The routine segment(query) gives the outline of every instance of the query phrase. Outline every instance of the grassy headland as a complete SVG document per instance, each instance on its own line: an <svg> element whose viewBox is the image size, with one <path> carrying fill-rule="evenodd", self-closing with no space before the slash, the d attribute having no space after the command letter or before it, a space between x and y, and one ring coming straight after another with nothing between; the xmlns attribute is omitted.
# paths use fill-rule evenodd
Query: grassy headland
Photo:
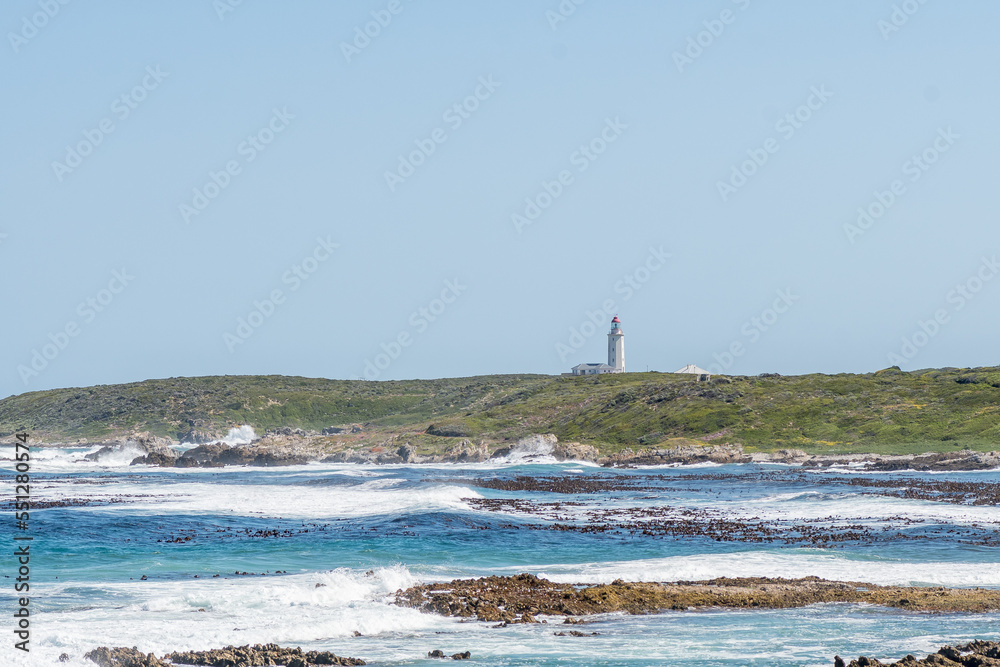
<svg viewBox="0 0 1000 667"><path fill-rule="evenodd" d="M594 445L603 455L628 447L636 449L689 443L738 444L753 452L795 447L816 454L868 453L891 454L1000 449L1000 368L936 369L906 372L893 368L867 374L780 376L718 376L701 383L693 376L654 372L584 377L513 375L383 382L345 381L278 376L224 376L151 380L135 383L31 392L0 400L0 438L23 428L46 441L93 440L143 431L178 439L193 430L221 435L235 425L250 424L258 431L285 426L317 431L332 425L363 424L356 444L370 444L403 435L419 450L431 451L453 445L457 439L502 443L533 434L553 433L561 440Z"/></svg>

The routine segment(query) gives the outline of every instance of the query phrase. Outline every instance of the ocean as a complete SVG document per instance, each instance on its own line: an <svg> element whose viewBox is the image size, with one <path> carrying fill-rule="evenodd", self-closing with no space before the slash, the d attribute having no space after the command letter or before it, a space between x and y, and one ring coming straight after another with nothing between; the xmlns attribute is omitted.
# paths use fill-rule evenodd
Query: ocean
<svg viewBox="0 0 1000 667"><path fill-rule="evenodd" d="M997 532L1000 511L985 490L1000 482L1000 472L872 473L859 466L821 469L755 464L613 469L524 455L477 464L382 466L319 463L281 468L242 467L187 469L128 466L132 452L98 462L81 461L90 448L33 448L30 521L24 531L15 530L10 495L5 494L5 552L14 553L13 536L30 536L30 654L14 649L16 558L3 559L5 625L0 664L94 666L82 654L96 646L126 646L157 653L263 643L328 651L382 665L436 665L428 651L471 652L473 665L831 665L834 655L894 659L977 638L998 639L1000 614L924 613L859 604L819 604L796 609L667 611L653 615L604 614L582 627L596 636L556 636L562 619L497 628L491 623L431 615L391 604L395 591L420 583L527 572L558 582L691 581L727 576L815 577L886 584L996 588L1000 585ZM9 478L14 474L10 456L3 464Z"/></svg>

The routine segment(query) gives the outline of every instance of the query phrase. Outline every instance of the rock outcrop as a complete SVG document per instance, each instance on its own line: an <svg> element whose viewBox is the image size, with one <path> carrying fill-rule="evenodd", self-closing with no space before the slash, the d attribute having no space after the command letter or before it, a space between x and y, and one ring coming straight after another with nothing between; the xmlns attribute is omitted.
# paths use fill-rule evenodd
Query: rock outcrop
<svg viewBox="0 0 1000 667"><path fill-rule="evenodd" d="M366 665L365 661L357 658L341 657L329 652L303 651L299 648L282 648L274 644L238 647L230 646L221 649L193 652L176 652L163 656L176 664L219 667L254 667L260 665L284 665L288 667L311 667L315 665L326 665L345 666Z"/></svg>
<svg viewBox="0 0 1000 667"><path fill-rule="evenodd" d="M101 667L172 667L168 663L164 662L151 653L144 654L136 648L108 647L98 647L83 656Z"/></svg>
<svg viewBox="0 0 1000 667"><path fill-rule="evenodd" d="M914 611L960 611L979 612L1000 609L1000 590L881 586L866 583L829 581L813 577L797 579L765 578L723 578L698 582L655 583L614 581L609 584L588 586L554 583L530 574L521 574L511 577L497 576L416 586L396 593L395 604L438 614L505 623L534 622L537 615L557 615L574 616L621 611L635 614L714 607L737 608L792 608L816 603L845 602L874 604Z"/></svg>
<svg viewBox="0 0 1000 667"><path fill-rule="evenodd" d="M556 459L561 461L570 460L578 460L583 461L596 462L600 456L598 451L594 446L582 444L575 442L558 443L553 447L552 454Z"/></svg>
<svg viewBox="0 0 1000 667"><path fill-rule="evenodd" d="M263 665L283 665L287 667L310 667L323 665L344 666L366 665L365 661L357 658L341 657L327 651L322 652L314 651L303 652L300 648L284 648L274 644L230 647L205 651L177 652L165 655L162 660L151 653L144 654L135 648L116 648L100 647L89 652L84 656L102 667L170 667L174 664L220 667L255 667Z"/></svg>
<svg viewBox="0 0 1000 667"><path fill-rule="evenodd" d="M322 429L322 435L326 436L331 435L336 435L350 433L359 433L363 431L363 427L359 424L353 424L346 426L333 426Z"/></svg>
<svg viewBox="0 0 1000 667"><path fill-rule="evenodd" d="M225 443L217 442L197 446L173 458L152 454L134 459L131 464L157 465L163 467L220 467L228 465L276 466L302 465L314 459L305 452L294 448L274 448L258 444L250 445L232 446Z"/></svg>
<svg viewBox="0 0 1000 667"><path fill-rule="evenodd" d="M489 450L486 443L473 444L470 440L462 440L441 455L420 456L409 442L394 448L382 445L368 448L346 449L327 456L321 460L325 462L375 464L398 464L407 463L412 464L450 462L480 462L489 459Z"/></svg>
<svg viewBox="0 0 1000 667"><path fill-rule="evenodd" d="M745 454L742 445L721 444L723 445L680 445L663 449L647 449L636 452L626 447L617 454L601 458L597 462L606 467L612 467L638 465L689 464L710 462L723 464L732 463L747 463L752 461L751 455Z"/></svg>
<svg viewBox="0 0 1000 667"><path fill-rule="evenodd" d="M923 659L918 659L911 654L896 662L884 663L874 659L863 656L848 663L847 667L876 667L887 666L910 667L930 666L941 667L1000 667L1000 643L989 641L976 640L967 644L956 646L945 646ZM839 667L845 666L843 660L836 656L833 663Z"/></svg>
<svg viewBox="0 0 1000 667"><path fill-rule="evenodd" d="M132 452L144 452L146 456L154 456L161 460L175 458L179 455L172 447L174 442L166 438L154 436L148 432L137 432L122 440L114 440L98 443L103 445L100 449L84 456L85 460L100 462L121 454Z"/></svg>
<svg viewBox="0 0 1000 667"><path fill-rule="evenodd" d="M886 457L877 458L868 464L868 469L883 471L909 470L924 471L947 471L951 470L960 471L993 469L1000 468L1000 453L994 452L976 452L969 450L963 450L958 452L930 453L912 456Z"/></svg>

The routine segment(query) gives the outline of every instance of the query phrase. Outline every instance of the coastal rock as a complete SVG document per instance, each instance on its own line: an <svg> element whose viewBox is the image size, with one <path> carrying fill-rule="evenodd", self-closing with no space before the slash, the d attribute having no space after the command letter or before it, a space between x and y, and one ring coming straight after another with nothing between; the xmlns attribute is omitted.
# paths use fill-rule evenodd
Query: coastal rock
<svg viewBox="0 0 1000 667"><path fill-rule="evenodd" d="M263 437L266 438L270 436L288 436L305 437L309 435L310 433L300 428L284 427L278 427L280 428L269 429L264 432Z"/></svg>
<svg viewBox="0 0 1000 667"><path fill-rule="evenodd" d="M154 436L148 432L134 433L124 440L105 441L100 449L84 456L85 460L100 462L114 456L130 452L142 452L146 455L155 455L163 459L177 457L177 452L170 447L174 442L168 439Z"/></svg>
<svg viewBox="0 0 1000 667"><path fill-rule="evenodd" d="M552 452L552 456L561 461L570 460L576 460L593 462L597 461L599 457L599 453L597 449L591 445L582 444L574 442L568 443L559 443L554 446Z"/></svg>
<svg viewBox="0 0 1000 667"><path fill-rule="evenodd" d="M882 471L912 470L921 471L960 471L994 469L1000 467L1000 455L996 452L976 452L969 450L962 450L957 452L929 453L912 456L886 457L876 459L868 464L868 469Z"/></svg>
<svg viewBox="0 0 1000 667"><path fill-rule="evenodd" d="M489 452L486 444L482 443L475 445L468 441L463 442L449 449L441 459L446 462L482 462L489 459Z"/></svg>
<svg viewBox="0 0 1000 667"><path fill-rule="evenodd" d="M351 433L358 433L363 431L363 427L359 424L354 424L347 426L333 426L325 428L321 432L323 436Z"/></svg>
<svg viewBox="0 0 1000 667"><path fill-rule="evenodd" d="M168 454L160 453L152 453L142 457L137 457L132 460L130 465L150 465L164 467L170 467L174 466L178 457L177 453L172 451Z"/></svg>
<svg viewBox="0 0 1000 667"><path fill-rule="evenodd" d="M543 456L555 456L555 450L559 445L557 437L553 434L535 434L519 439L514 445L499 449L492 454L491 459L506 458L529 460ZM571 443L577 447L583 447L576 443Z"/></svg>
<svg viewBox="0 0 1000 667"><path fill-rule="evenodd" d="M299 648L282 648L275 644L241 646L241 647L228 646L222 649L191 652L176 652L168 654L164 657L176 664L218 667L254 667L262 665L286 665L286 667L311 667L315 665L326 665L345 666L366 665L365 661L357 658L341 657L329 652L303 651Z"/></svg>
<svg viewBox="0 0 1000 667"><path fill-rule="evenodd" d="M322 459L322 462L343 463L374 463L374 456L364 456L371 452L355 450L343 450L334 453Z"/></svg>
<svg viewBox="0 0 1000 667"><path fill-rule="evenodd" d="M197 464L216 462L222 453L232 449L232 446L219 442L213 443L200 445L188 450L181 455L180 459L186 462L191 461Z"/></svg>
<svg viewBox="0 0 1000 667"><path fill-rule="evenodd" d="M886 663L864 656L850 662L846 667L878 667L882 666L911 667L931 666L942 667L1000 667L1000 643L989 641L976 640L965 645L953 646L944 646L935 653L929 655L925 658L919 660L911 654L896 662ZM835 660L835 667L843 667L844 661L836 655Z"/></svg>
<svg viewBox="0 0 1000 667"><path fill-rule="evenodd" d="M489 622L524 623L537 622L536 615L575 616L622 611L634 614L713 607L736 608L792 608L816 603L845 602L874 604L916 611L954 611L977 612L1000 609L1000 590L880 586L866 583L828 581L814 577L795 579L767 578L723 578L697 582L658 583L614 581L610 584L589 586L553 583L530 574L521 574L511 577L496 576L416 586L396 593L395 604L447 616L472 617Z"/></svg>
<svg viewBox="0 0 1000 667"><path fill-rule="evenodd" d="M649 449L635 452L629 448L623 449L617 454L601 458L597 461L604 467L613 467L625 465L650 465L679 464L686 465L709 462L722 464L752 462L752 457L744 453L742 446L726 444L716 445L693 445L679 445L662 449Z"/></svg>
<svg viewBox="0 0 1000 667"><path fill-rule="evenodd" d="M311 460L308 455L290 448L275 448L258 445L233 446L218 442L198 446L189 450L180 456L174 463L177 467L212 467L228 465L283 466L304 464Z"/></svg>
<svg viewBox="0 0 1000 667"><path fill-rule="evenodd" d="M205 444L215 440L219 439L220 435L209 428L207 422L201 419L188 419L185 427L182 427L178 434L178 439L181 443L200 444Z"/></svg>
<svg viewBox="0 0 1000 667"><path fill-rule="evenodd" d="M83 656L101 667L171 667L168 663L164 662L151 653L145 655L135 647L131 648L115 647L99 647L88 652Z"/></svg>

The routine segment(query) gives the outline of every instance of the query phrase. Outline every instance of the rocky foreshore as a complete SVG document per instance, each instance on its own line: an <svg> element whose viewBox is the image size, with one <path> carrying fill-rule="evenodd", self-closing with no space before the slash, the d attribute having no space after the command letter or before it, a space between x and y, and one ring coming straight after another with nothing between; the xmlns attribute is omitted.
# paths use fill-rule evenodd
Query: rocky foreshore
<svg viewBox="0 0 1000 667"><path fill-rule="evenodd" d="M954 646L944 646L935 653L930 654L923 659L918 659L911 654L895 662L885 663L875 659L862 656L846 664L838 655L834 657L834 667L878 667L885 666L908 667L933 666L938 667L1000 667L1000 643L989 641L976 640L966 644Z"/></svg>
<svg viewBox="0 0 1000 667"><path fill-rule="evenodd" d="M860 582L829 581L813 577L797 579L765 578L721 578L707 581L664 583L626 582L619 579L611 583L591 586L555 583L530 574L496 576L414 586L396 593L395 604L433 613L502 623L536 623L540 615L568 617L622 611L633 614L652 613L665 610L686 610L706 608L792 608L817 603L863 603L925 612L982 612L1000 609L1000 590L883 586Z"/></svg>
<svg viewBox="0 0 1000 667"><path fill-rule="evenodd" d="M1000 452L956 451L952 452L898 455L852 454L814 455L799 449L783 449L772 452L748 452L739 444L711 444L679 439L681 443L666 447L634 450L626 447L614 454L602 456L594 446L575 442L561 442L552 434L528 436L512 443L496 443L455 436L452 444L433 453L423 453L403 435L397 434L375 439L382 444L359 446L358 442L338 439L354 437L365 431L361 425L325 428L322 434L290 428L274 429L247 444L230 444L220 440L202 443L185 451L178 449L180 443L145 433L135 433L127 438L96 443L102 447L83 458L97 462L132 452L131 464L167 467L218 467L230 465L273 466L299 465L314 461L341 463L379 464L473 463L506 458L526 462L544 457L558 460L591 462L608 468L673 465L755 463L775 463L808 467L858 466L877 471L958 471L1000 469ZM427 431L441 432L432 425Z"/></svg>
<svg viewBox="0 0 1000 667"><path fill-rule="evenodd" d="M366 665L365 661L357 658L341 657L327 651L322 652L314 651L303 652L300 648L283 648L275 644L238 646L229 646L222 649L203 651L168 653L161 659L150 653L146 655L136 648L100 647L89 652L83 656L101 667L172 667L178 665L221 667L255 667L263 665L283 665L287 667L310 667L323 665L346 666Z"/></svg>

